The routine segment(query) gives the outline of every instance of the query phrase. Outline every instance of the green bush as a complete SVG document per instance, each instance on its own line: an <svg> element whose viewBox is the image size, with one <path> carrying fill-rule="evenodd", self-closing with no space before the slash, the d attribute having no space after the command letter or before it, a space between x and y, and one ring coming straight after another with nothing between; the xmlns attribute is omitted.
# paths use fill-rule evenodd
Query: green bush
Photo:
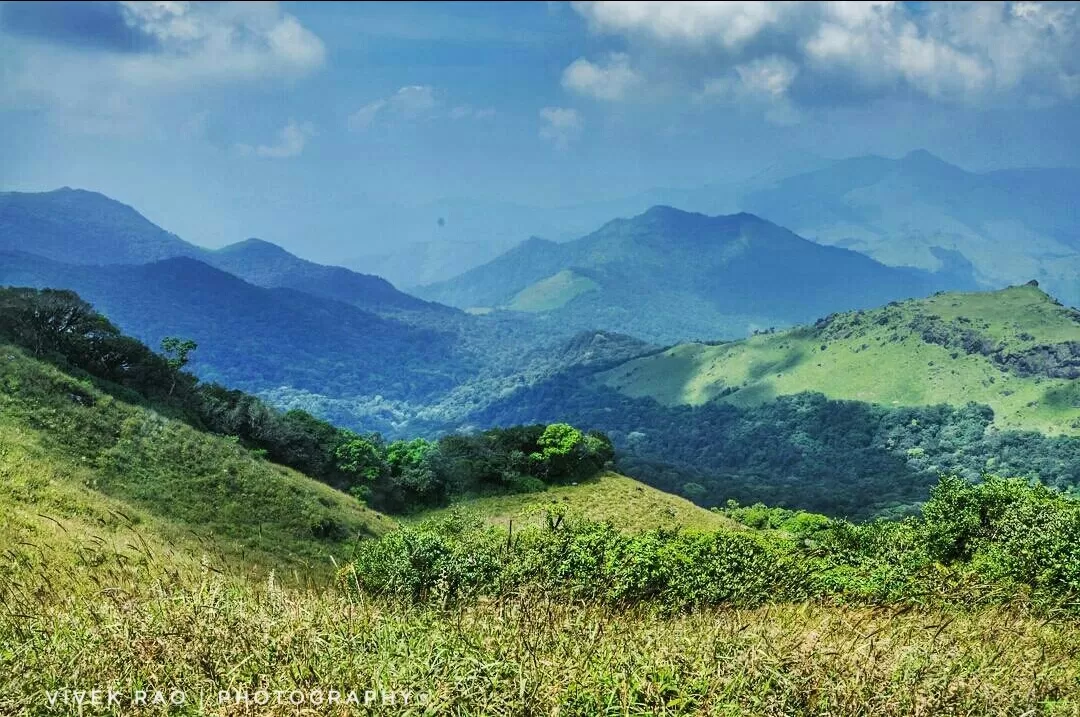
<svg viewBox="0 0 1080 717"><path fill-rule="evenodd" d="M1006 601L1023 595L1040 607L1075 609L1080 591L1080 502L1041 485L990 476L978 484L945 476L934 490L922 516L860 524L756 506L727 509L764 530L699 532L663 530L627 535L610 524L569 519L557 509L550 511L546 525L512 533L457 517L403 529L380 540L359 545L357 560L346 572L348 583L377 594L407 594L422 599L437 587L444 599L481 594L497 595L531 586L572 597L623 605L651 602L671 609L714 604L754 605L767 602L823 599L889 604L975 604Z"/></svg>

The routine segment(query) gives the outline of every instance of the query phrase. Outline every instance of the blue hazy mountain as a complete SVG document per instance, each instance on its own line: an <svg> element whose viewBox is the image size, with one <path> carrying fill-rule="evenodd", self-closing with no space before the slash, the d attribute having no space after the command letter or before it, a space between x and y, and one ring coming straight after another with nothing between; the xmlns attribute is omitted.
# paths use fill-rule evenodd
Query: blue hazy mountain
<svg viewBox="0 0 1080 717"><path fill-rule="evenodd" d="M898 159L869 156L837 161L826 167L781 179L766 187L744 193L739 202L745 210L761 214L818 243L855 249L891 266L908 266L947 272L969 263L981 288L997 288L1034 279L1054 295L1076 304L1080 297L1080 169L1024 169L973 173L950 164L925 151L916 151Z"/></svg>
<svg viewBox="0 0 1080 717"><path fill-rule="evenodd" d="M502 309L531 313L549 322L618 331L660 342L699 338L734 338L758 329L809 321L835 311L871 307L894 300L926 295L945 288L969 288L973 282L963 275L945 277L914 269L889 267L855 251L816 244L762 218L747 213L711 217L659 205L634 218L614 220L581 239L561 244L533 237L489 263L449 281L417 289L422 297L475 311Z"/></svg>
<svg viewBox="0 0 1080 717"><path fill-rule="evenodd" d="M195 258L259 286L270 288L291 288L373 310L440 310L398 290L378 276L357 273L341 267L327 266L304 260L269 242L251 239L217 250L211 250L191 244L157 226L132 208L96 192L65 188L43 193L0 193L0 250L23 251L67 264L89 265L138 264L179 257Z"/></svg>

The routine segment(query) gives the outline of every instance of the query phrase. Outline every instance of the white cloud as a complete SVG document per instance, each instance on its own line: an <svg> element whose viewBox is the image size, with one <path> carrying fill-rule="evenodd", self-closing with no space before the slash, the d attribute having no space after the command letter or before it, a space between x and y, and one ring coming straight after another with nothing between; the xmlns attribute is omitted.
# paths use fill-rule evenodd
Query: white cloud
<svg viewBox="0 0 1080 717"><path fill-rule="evenodd" d="M901 2L577 2L572 5L596 32L624 35L633 47L666 54L681 71L715 77L738 67L746 68L769 57L782 57L798 69L797 82L810 94L820 85L847 86L860 92L888 92L902 84L937 100L974 103L1001 101L1016 93L1030 97L1072 99L1080 93L1080 5L1074 2L936 2L917 9ZM784 80L774 73L768 77L741 77L748 84Z"/></svg>
<svg viewBox="0 0 1080 717"><path fill-rule="evenodd" d="M240 154L265 158L279 159L290 158L298 156L303 152L309 138L315 134L314 126L309 122L299 123L291 119L281 130L275 143L253 146L245 144L240 144L235 147Z"/></svg>
<svg viewBox="0 0 1080 717"><path fill-rule="evenodd" d="M573 2L576 10L588 19L593 28L603 32L640 34L655 37L666 42L701 44L717 42L728 48L734 48L753 38L765 28L776 23L794 2L686 2L649 0L640 2Z"/></svg>
<svg viewBox="0 0 1080 717"><path fill-rule="evenodd" d="M552 142L557 149L566 150L572 142L581 136L584 124L580 115L575 109L559 107L546 107L540 110L541 124L539 134L541 138Z"/></svg>
<svg viewBox="0 0 1080 717"><path fill-rule="evenodd" d="M51 123L72 131L99 134L154 134L164 117L159 101L204 91L208 87L282 79L295 80L324 66L326 51L321 39L273 2L253 3L121 2L122 18L133 34L153 40L138 52L92 51L44 37L0 35L0 43L8 48L0 81L0 107L43 111Z"/></svg>
<svg viewBox="0 0 1080 717"><path fill-rule="evenodd" d="M372 125L378 115L387 106L387 100L383 99L379 99L365 105L348 117L348 125L350 130L357 131L366 129Z"/></svg>
<svg viewBox="0 0 1080 717"><path fill-rule="evenodd" d="M123 2L127 23L133 28L155 38L161 50L112 58L115 72L126 81L139 85L184 84L257 79L272 76L299 76L320 68L325 60L325 47L319 38L301 25L295 17L280 11L277 3L255 3Z"/></svg>
<svg viewBox="0 0 1080 717"><path fill-rule="evenodd" d="M411 85L400 88L393 95L370 102L349 116L348 121L349 128L354 131L363 131L373 126L376 122L413 121L421 119L436 119L446 117L455 120L471 119L480 120L490 119L495 116L495 110L489 107L477 108L466 104L456 105L447 110L442 94L430 85Z"/></svg>
<svg viewBox="0 0 1080 717"><path fill-rule="evenodd" d="M695 100L702 102L718 101L760 111L767 121L780 125L791 125L800 121L801 115L788 96L788 91L800 71L798 66L785 58L775 55L771 55L734 66L726 75L706 79L700 92L695 95Z"/></svg>
<svg viewBox="0 0 1080 717"><path fill-rule="evenodd" d="M771 98L779 98L785 96L789 88L795 79L799 71L798 67L788 59L776 55L772 55L735 66L735 69L742 83L751 93Z"/></svg>
<svg viewBox="0 0 1080 717"><path fill-rule="evenodd" d="M629 56L624 53L611 53L603 65L595 64L584 58L577 59L566 68L562 75L562 86L577 93L608 101L624 100L628 92L641 84L642 78L630 65Z"/></svg>
<svg viewBox="0 0 1080 717"><path fill-rule="evenodd" d="M402 87L394 94L389 97L375 100L365 105L351 115L348 120L349 128L355 131L363 130L372 126L378 118L383 117L398 119L413 120L430 114L439 104L434 88L426 85L411 85Z"/></svg>

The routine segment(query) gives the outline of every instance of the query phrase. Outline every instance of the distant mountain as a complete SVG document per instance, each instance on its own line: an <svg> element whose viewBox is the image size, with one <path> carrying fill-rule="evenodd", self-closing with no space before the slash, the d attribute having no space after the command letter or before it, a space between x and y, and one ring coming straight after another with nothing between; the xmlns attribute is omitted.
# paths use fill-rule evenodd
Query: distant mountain
<svg viewBox="0 0 1080 717"><path fill-rule="evenodd" d="M0 192L0 249L12 251L31 251L40 256L72 264L139 264L179 256L194 256L201 250L155 225L132 208L98 193L65 187L54 191L38 193Z"/></svg>
<svg viewBox="0 0 1080 717"><path fill-rule="evenodd" d="M0 194L0 284L75 289L127 332L156 347L163 336L178 335L194 339L200 344L192 368L200 377L268 396L279 406L307 408L349 427L405 436L423 430L435 433L511 388L542 379L568 366L640 356L644 343L628 337L595 335L566 347L575 330L568 326L538 324L521 315L478 317L405 294L381 278L306 261L269 242L250 239L215 251L194 246L157 227L130 208L93 192L65 189L45 194Z"/></svg>
<svg viewBox="0 0 1080 717"><path fill-rule="evenodd" d="M711 215L737 212L739 195L770 184L776 179L828 166L830 161L809 153L787 152L751 176L723 175L703 186L690 188L658 187L623 197L550 207L527 206L508 202L450 199L414 206L352 207L345 210L353 224L368 227L368 244L378 249L368 254L344 254L337 263L362 272L374 273L409 291L416 287L447 280L494 259L528 236L539 236L558 242L575 240L614 217L633 217L658 204Z"/></svg>
<svg viewBox="0 0 1080 717"><path fill-rule="evenodd" d="M26 252L66 264L83 265L141 264L176 257L194 258L244 279L250 283L269 288L290 288L348 303L372 311L396 310L447 311L399 291L383 278L358 273L339 267L325 266L299 258L276 245L254 238L215 251L191 244L155 225L132 208L96 192L64 188L44 193L0 193L0 250Z"/></svg>
<svg viewBox="0 0 1080 717"><path fill-rule="evenodd" d="M256 286L196 259L179 257L141 265L94 266L65 264L25 253L0 252L0 284L73 289L126 331L155 348L163 337L173 335L194 339L199 344L192 367L202 378L255 392L286 385L302 391L340 396L377 395L400 400L429 400L461 383L476 370L476 364L459 346L455 336L381 317L350 305L290 289L272 289Z"/></svg>
<svg viewBox="0 0 1080 717"><path fill-rule="evenodd" d="M764 216L815 242L854 249L892 266L910 266L955 275L958 270L966 275L968 263L981 287L996 288L1034 278L1067 303L1080 304L1080 169L1035 169L972 173L950 164L925 151L915 151L899 159L870 156L837 161L826 167L782 179L765 188L746 192L740 199L741 208Z"/></svg>
<svg viewBox="0 0 1080 717"><path fill-rule="evenodd" d="M503 309L526 312L552 324L619 331L662 343L694 338L735 338L755 330L807 321L838 310L869 307L893 300L925 295L942 288L973 285L962 277L939 278L922 271L887 267L854 251L818 245L751 214L710 217L659 205L634 218L613 220L585 238L561 244L533 238L489 263L449 281L415 290L422 297L476 311Z"/></svg>
<svg viewBox="0 0 1080 717"><path fill-rule="evenodd" d="M289 288L348 303L371 310L405 309L450 312L451 309L426 302L397 290L391 283L377 276L357 273L342 267L322 265L299 258L274 244L253 238L213 251L204 251L198 257L205 262L259 286L278 288Z"/></svg>

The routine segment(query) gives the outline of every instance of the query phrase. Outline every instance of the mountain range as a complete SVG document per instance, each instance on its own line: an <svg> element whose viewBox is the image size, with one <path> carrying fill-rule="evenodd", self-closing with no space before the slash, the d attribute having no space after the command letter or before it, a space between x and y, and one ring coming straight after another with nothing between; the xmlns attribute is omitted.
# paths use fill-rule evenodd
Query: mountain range
<svg viewBox="0 0 1080 717"><path fill-rule="evenodd" d="M76 265L133 265L180 257L192 258L265 288L290 288L372 310L437 310L441 309L395 289L389 282L377 276L357 273L341 267L320 265L300 258L273 244L256 239L248 239L217 250L210 250L187 242L155 225L132 208L96 192L64 188L44 193L0 192L0 250L26 252L62 263Z"/></svg>
<svg viewBox="0 0 1080 717"><path fill-rule="evenodd" d="M661 343L698 338L738 338L755 330L806 322L837 310L872 307L893 300L926 295L942 289L971 288L971 278L886 266L852 250L815 244L750 213L711 217L659 205L634 218L614 220L581 239L559 244L534 237L493 261L449 281L416 290L423 297L476 312L500 309L531 313L550 323L623 332Z"/></svg>
<svg viewBox="0 0 1080 717"><path fill-rule="evenodd" d="M744 192L738 201L744 210L760 214L815 242L858 250L888 265L915 267L952 274L970 264L971 274L980 287L993 289L1034 279L1059 298L1073 304L1080 303L1080 169L1023 169L973 173L952 165L925 151L916 151L898 159L870 156L837 161L827 166L773 181L770 185Z"/></svg>

